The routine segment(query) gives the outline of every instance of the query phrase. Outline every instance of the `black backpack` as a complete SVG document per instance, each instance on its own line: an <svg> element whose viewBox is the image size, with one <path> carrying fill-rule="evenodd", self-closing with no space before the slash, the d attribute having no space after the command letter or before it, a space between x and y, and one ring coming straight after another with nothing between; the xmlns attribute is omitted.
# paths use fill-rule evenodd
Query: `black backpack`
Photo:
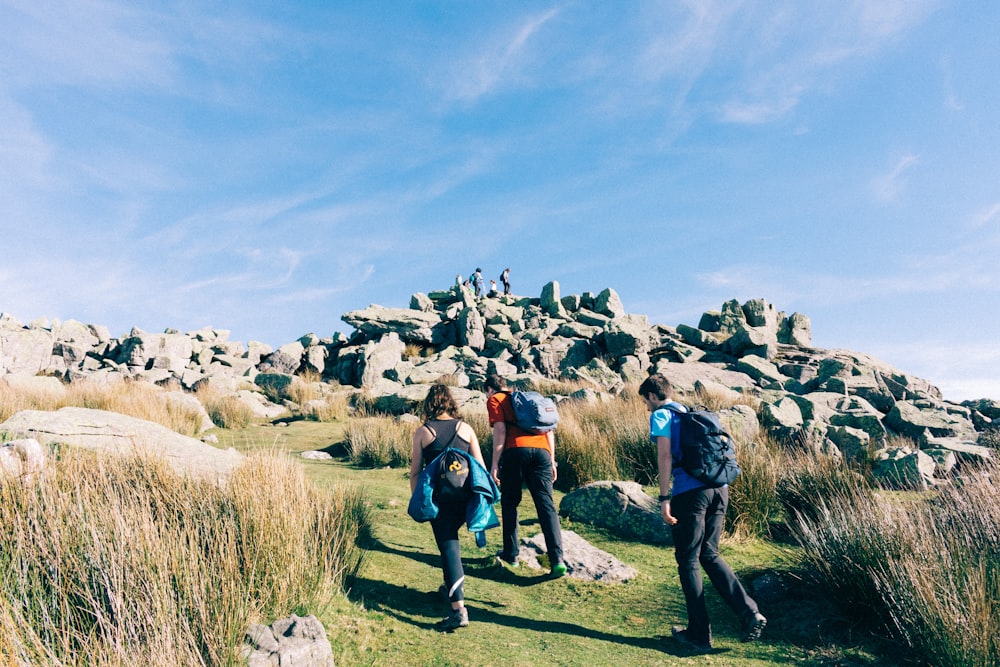
<svg viewBox="0 0 1000 667"><path fill-rule="evenodd" d="M450 445L457 435L457 427L456 432L440 455L435 459L437 467L433 476L433 496L436 501L452 503L467 501L471 495L471 489L469 456Z"/></svg>
<svg viewBox="0 0 1000 667"><path fill-rule="evenodd" d="M671 411L679 423L679 433L681 456L679 463L687 473L710 488L721 487L734 481L741 471L737 464L731 436L727 433L717 414L702 406L690 408L685 412L668 404L663 407Z"/></svg>

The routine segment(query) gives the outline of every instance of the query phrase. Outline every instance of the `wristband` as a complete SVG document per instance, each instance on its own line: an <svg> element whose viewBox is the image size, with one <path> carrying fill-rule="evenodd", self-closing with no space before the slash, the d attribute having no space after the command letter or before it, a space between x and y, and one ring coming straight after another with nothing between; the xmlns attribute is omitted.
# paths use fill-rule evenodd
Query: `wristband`
<svg viewBox="0 0 1000 667"><path fill-rule="evenodd" d="M658 501L661 502L669 501L671 496L667 495L661 495L658 497Z"/></svg>

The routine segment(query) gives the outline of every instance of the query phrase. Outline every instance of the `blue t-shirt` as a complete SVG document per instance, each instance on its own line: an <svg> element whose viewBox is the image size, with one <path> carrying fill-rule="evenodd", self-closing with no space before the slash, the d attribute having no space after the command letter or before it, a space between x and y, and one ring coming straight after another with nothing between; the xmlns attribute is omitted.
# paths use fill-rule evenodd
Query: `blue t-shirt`
<svg viewBox="0 0 1000 667"><path fill-rule="evenodd" d="M671 442L672 470L672 498L687 491L705 487L703 483L692 477L680 464L681 455L678 420L674 419L672 411L664 407L653 410L650 416L650 435L655 445L657 436L665 436L670 438ZM685 406L671 401L670 405L685 411Z"/></svg>

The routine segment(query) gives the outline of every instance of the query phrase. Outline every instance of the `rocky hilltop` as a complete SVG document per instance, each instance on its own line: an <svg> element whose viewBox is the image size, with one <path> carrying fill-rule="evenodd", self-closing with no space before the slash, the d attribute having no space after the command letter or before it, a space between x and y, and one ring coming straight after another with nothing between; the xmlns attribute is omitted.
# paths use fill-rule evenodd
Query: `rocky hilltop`
<svg viewBox="0 0 1000 667"><path fill-rule="evenodd" d="M186 333L171 330L156 334L134 329L127 335L114 339L106 327L75 322L37 321L25 325L6 314L0 316L0 376L53 375L66 382L112 382L140 380L194 391L206 384L249 400L265 416L299 408L293 404L274 406L252 389L306 379L334 390L347 386L406 409L422 399L429 385L445 375L460 388L460 400L481 402L480 385L487 374L498 373L516 382L544 379L577 380L593 389L579 394L589 399L636 384L650 372L663 372L682 392L744 393L759 401L760 409L745 418L776 436L838 455L855 456L878 449L889 462L907 461L926 483L946 475L961 461L988 459L1000 419L1000 402L991 400L948 402L933 384L859 352L812 348L810 319L802 313L785 314L763 299L727 302L702 316L698 326L651 324L646 316L626 313L615 290L562 296L557 282L550 282L537 297L509 296L477 298L464 287L412 295L409 308L367 307L341 316L355 332L324 337L308 334L275 350L262 343L229 341L229 331L209 327ZM910 437L920 448L915 451L896 451L885 448L895 434Z"/></svg>

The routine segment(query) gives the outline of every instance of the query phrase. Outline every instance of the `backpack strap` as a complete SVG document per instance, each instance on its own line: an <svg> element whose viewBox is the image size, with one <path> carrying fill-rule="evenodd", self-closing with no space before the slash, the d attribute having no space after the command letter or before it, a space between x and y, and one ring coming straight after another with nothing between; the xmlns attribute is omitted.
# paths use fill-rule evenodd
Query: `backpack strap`
<svg viewBox="0 0 1000 667"><path fill-rule="evenodd" d="M452 448L452 444L457 436L458 438L458 432L459 428L464 424L463 420L459 418L457 423L455 427L455 430L452 436L449 440L445 448L446 449Z"/></svg>

